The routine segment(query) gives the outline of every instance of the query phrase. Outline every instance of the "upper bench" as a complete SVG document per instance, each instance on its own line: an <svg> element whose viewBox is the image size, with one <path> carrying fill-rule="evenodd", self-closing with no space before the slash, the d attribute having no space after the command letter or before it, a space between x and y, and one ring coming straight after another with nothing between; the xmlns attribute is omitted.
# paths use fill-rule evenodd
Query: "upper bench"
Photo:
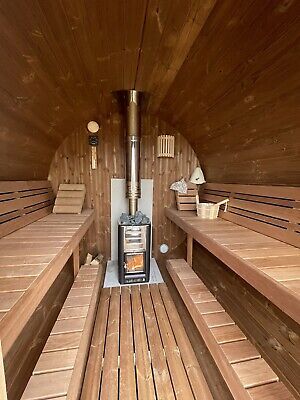
<svg viewBox="0 0 300 400"><path fill-rule="evenodd" d="M300 323L300 228L300 188L292 187L245 185L213 184L206 184L200 199L211 202L217 202L226 198L230 199L227 213L221 210L216 220L203 220L198 218L194 212L166 209L166 216L217 257L235 272L275 304L279 308L297 322Z"/></svg>
<svg viewBox="0 0 300 400"><path fill-rule="evenodd" d="M42 301L71 256L73 256L74 272L76 276L79 266L79 243L93 222L93 210L85 210L80 214L51 214L54 197L49 181L28 181L26 182L0 182L0 333L6 370L6 374L9 389L15 378L15 360L12 355L12 349L18 338L22 336L25 328L33 316L40 307Z"/></svg>

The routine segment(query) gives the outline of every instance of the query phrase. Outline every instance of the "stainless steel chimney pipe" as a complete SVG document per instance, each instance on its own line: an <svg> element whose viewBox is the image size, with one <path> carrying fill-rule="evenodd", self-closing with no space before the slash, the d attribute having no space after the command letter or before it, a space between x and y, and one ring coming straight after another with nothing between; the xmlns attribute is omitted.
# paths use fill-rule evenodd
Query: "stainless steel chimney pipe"
<svg viewBox="0 0 300 400"><path fill-rule="evenodd" d="M141 127L140 104L140 100L141 94L135 90L128 90L125 95L126 101L126 196L129 200L129 214L134 215L138 208L138 200L141 196L140 179L140 145Z"/></svg>

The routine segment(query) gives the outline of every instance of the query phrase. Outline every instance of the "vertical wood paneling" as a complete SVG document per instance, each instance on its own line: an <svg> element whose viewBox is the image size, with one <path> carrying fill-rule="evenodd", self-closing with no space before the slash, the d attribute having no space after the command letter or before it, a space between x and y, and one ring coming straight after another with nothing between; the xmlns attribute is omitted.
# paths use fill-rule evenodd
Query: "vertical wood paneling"
<svg viewBox="0 0 300 400"><path fill-rule="evenodd" d="M91 170L91 149L88 143L88 135L85 126L81 126L64 141L57 151L51 165L49 177L56 193L59 183L85 183L87 190L85 206L95 208L95 223L88 233L87 240L90 251L103 253L106 257L110 257L110 182L112 178L125 178L124 132L122 118L119 114L112 114L109 118L101 121L100 143L97 150L97 170ZM184 240L184 233L176 226L164 217L164 207L175 206L175 195L169 188L171 183L182 177L188 179L197 164L197 159L194 152L184 137L165 122L153 116L143 116L142 121L141 167L141 178L154 179L153 214L153 244L154 256L158 255L160 243L167 243L171 251ZM173 134L175 138L175 158L157 158L156 154L157 150L156 146L158 134Z"/></svg>

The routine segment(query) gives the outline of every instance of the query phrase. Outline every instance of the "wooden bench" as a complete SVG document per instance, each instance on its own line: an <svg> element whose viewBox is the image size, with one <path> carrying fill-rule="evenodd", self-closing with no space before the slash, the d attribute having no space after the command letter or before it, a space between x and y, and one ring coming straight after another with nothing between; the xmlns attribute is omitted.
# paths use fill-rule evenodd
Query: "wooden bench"
<svg viewBox="0 0 300 400"><path fill-rule="evenodd" d="M188 253L187 258L192 264L192 256L193 240L195 240L207 249L247 282L255 288L295 321L300 324L300 224L300 188L292 187L286 187L247 185L206 184L202 196L202 200L217 202L226 198L230 199L227 213L221 210L219 214L220 218L213 220L201 220L192 212L178 211L174 209L166 209L166 216L188 234Z"/></svg>
<svg viewBox="0 0 300 400"><path fill-rule="evenodd" d="M294 398L270 367L247 338L213 295L206 287L200 279L184 260L167 260L167 269L191 316L195 324L203 338L208 348L234 399L241 400L292 400Z"/></svg>
<svg viewBox="0 0 300 400"><path fill-rule="evenodd" d="M22 397L23 400L33 400L53 398L66 398L74 400L80 398L81 391L94 324L101 288L101 283L103 275L103 270L102 266L98 267L88 266L83 266L80 270L69 293L61 311L48 339Z"/></svg>
<svg viewBox="0 0 300 400"><path fill-rule="evenodd" d="M70 258L73 263L75 277L79 268L79 243L93 222L93 210L85 210L81 215L55 215L51 213L54 198L50 183L46 181L31 181L29 182L0 182L0 320L0 337L2 344L8 392L15 387L14 383L21 368L15 368L16 362L20 363L20 357L25 358L25 354L33 350L29 345L32 336L24 334L26 326L32 331L39 328L39 318L41 325L43 322L43 313L48 311L41 306L46 295ZM34 323L32 319L34 315L38 315ZM49 304L52 310L55 305L55 300L53 305ZM24 352L20 351L24 345Z"/></svg>

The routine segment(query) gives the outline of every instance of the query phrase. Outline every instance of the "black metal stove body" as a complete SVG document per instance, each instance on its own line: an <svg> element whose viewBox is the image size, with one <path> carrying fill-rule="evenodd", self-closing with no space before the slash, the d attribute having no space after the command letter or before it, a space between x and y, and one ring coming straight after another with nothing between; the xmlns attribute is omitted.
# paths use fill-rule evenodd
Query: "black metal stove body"
<svg viewBox="0 0 300 400"><path fill-rule="evenodd" d="M149 281L150 267L150 253L151 231L151 224L128 225L120 224L119 222L118 229L118 275L120 284L141 283Z"/></svg>

